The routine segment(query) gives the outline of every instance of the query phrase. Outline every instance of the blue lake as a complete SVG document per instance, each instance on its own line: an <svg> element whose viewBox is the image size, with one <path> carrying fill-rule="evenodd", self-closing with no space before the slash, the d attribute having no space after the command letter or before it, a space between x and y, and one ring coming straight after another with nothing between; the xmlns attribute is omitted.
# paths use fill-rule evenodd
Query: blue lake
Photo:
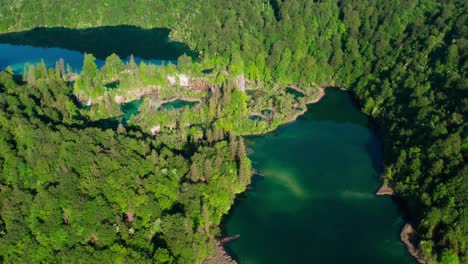
<svg viewBox="0 0 468 264"><path fill-rule="evenodd" d="M136 63L144 62L158 65L171 63L176 64L179 56L186 54L196 58L195 53L189 49L187 45L169 39L169 29L143 29L131 26L117 26L86 29L40 28L22 32L0 34L0 70L10 66L16 74L22 74L26 64L36 64L43 60L48 67L53 67L60 58L64 59L65 65L69 65L72 71L79 72L82 66L85 53L92 53L96 58L96 62L99 67L103 66L105 58L113 53L118 54L124 61L129 61L132 54Z"/></svg>

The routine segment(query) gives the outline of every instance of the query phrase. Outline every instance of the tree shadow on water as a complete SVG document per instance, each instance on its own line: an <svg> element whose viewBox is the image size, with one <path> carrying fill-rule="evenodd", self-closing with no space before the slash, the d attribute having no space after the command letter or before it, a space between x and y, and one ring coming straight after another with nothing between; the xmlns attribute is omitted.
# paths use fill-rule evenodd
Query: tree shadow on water
<svg viewBox="0 0 468 264"><path fill-rule="evenodd" d="M82 52L91 53L99 59L104 59L113 53L125 58L132 54L137 57L148 60L152 59L165 60L175 60L181 55L186 54L196 59L196 53L189 48L186 44L170 40L169 36L170 30L165 28L144 29L136 26L120 25L122 26L109 26L81 29L73 29L57 27L55 28L36 28L31 30L11 33L0 34L0 43L16 45L25 45L37 47L56 48L60 48Z"/></svg>
<svg viewBox="0 0 468 264"><path fill-rule="evenodd" d="M380 177L382 174L384 169L383 148L380 138L376 135L374 131L371 131L368 140L366 144L366 149L371 159L373 169L377 174Z"/></svg>

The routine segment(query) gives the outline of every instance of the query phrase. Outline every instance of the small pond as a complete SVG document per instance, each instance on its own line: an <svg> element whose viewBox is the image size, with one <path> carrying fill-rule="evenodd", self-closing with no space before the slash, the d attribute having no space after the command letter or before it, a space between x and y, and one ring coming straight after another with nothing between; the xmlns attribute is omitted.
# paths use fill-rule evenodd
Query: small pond
<svg viewBox="0 0 468 264"><path fill-rule="evenodd" d="M287 87L286 89L286 93L289 94L293 95L295 99L304 97L305 95L305 94L299 91L298 90L291 87Z"/></svg>
<svg viewBox="0 0 468 264"><path fill-rule="evenodd" d="M196 101L195 102L191 101L181 100L183 99L178 99L176 100L162 104L160 108L166 110L179 109L184 107L188 107L191 108L200 103Z"/></svg>

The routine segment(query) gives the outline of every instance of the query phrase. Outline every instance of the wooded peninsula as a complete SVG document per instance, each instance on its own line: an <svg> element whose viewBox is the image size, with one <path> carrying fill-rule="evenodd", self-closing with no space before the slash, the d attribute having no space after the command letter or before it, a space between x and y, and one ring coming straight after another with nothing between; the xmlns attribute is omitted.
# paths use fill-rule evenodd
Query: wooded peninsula
<svg viewBox="0 0 468 264"><path fill-rule="evenodd" d="M307 111L307 105L323 94L323 87L344 87L356 97L365 113L374 120L384 143L384 181L403 202L415 232L412 243L426 263L467 263L468 237L468 167L466 161L468 153L467 40L468 30L466 1L403 0L389 1L324 0L318 1L190 0L90 1L52 0L30 1L3 0L0 7L0 36L36 29L66 28L79 29L124 25L132 25L146 29L168 28L172 41L185 42L192 51L179 57L176 63L157 65L135 61L132 55L127 62L115 54L108 55L102 68L96 64L96 54L85 53L82 71L73 70L61 59L52 69L41 63L27 66L21 76L8 67L0 73L0 262L11 263L90 262L137 263L201 263L214 253L214 239L221 236L220 225L222 217L229 211L237 194L245 191L251 180L251 165L242 136L267 133ZM137 102L137 111L126 116L125 106ZM176 102L183 106L166 106Z"/></svg>

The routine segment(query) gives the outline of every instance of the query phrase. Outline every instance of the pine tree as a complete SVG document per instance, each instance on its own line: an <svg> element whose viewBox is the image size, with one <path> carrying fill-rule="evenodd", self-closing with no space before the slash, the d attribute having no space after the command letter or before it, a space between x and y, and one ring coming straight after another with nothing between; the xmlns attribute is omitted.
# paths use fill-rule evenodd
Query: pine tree
<svg viewBox="0 0 468 264"><path fill-rule="evenodd" d="M246 184L250 182L251 175L251 171L250 160L247 158L246 154L245 147L243 140L240 138L238 142L238 148L239 168L239 177L241 182Z"/></svg>
<svg viewBox="0 0 468 264"><path fill-rule="evenodd" d="M129 62L129 66L131 70L133 70L137 67L136 66L135 60L133 54L131 54L130 57Z"/></svg>
<svg viewBox="0 0 468 264"><path fill-rule="evenodd" d="M26 80L28 83L29 84L33 86L36 86L35 68L35 67L32 65L28 68L26 76Z"/></svg>
<svg viewBox="0 0 468 264"><path fill-rule="evenodd" d="M230 148L231 159L235 160L238 150L237 151L238 146L238 143L236 137L232 134L230 134L230 140L229 144Z"/></svg>
<svg viewBox="0 0 468 264"><path fill-rule="evenodd" d="M239 138L238 143L237 152L237 156L239 160L245 159L247 157L246 154L245 146L242 138Z"/></svg>
<svg viewBox="0 0 468 264"><path fill-rule="evenodd" d="M209 143L212 143L213 141L213 134L211 129L207 129L206 132L206 138Z"/></svg>
<svg viewBox="0 0 468 264"><path fill-rule="evenodd" d="M190 179L192 182L196 182L199 181L200 177L200 171L198 166L196 162L193 162L190 168Z"/></svg>
<svg viewBox="0 0 468 264"><path fill-rule="evenodd" d="M208 181L213 175L213 169L211 159L206 159L204 163L204 176Z"/></svg>
<svg viewBox="0 0 468 264"><path fill-rule="evenodd" d="M64 78L65 74L65 68L64 59L62 58L60 58L56 63L55 69L58 74L59 74L62 79Z"/></svg>

